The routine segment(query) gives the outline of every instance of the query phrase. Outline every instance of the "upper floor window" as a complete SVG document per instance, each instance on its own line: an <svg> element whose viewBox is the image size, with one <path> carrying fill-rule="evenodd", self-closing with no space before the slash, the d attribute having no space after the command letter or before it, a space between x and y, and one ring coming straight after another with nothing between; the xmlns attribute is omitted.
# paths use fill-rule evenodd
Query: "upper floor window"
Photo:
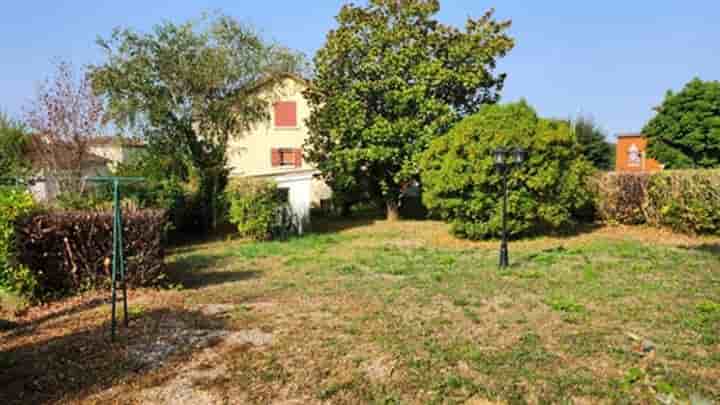
<svg viewBox="0 0 720 405"><path fill-rule="evenodd" d="M297 103L293 101L283 101L281 102L276 102L274 105L274 123L275 127L282 128L295 128L298 126L297 117Z"/></svg>
<svg viewBox="0 0 720 405"><path fill-rule="evenodd" d="M634 144L632 144L628 151L628 166L641 166L642 160L642 156L641 152L638 147Z"/></svg>

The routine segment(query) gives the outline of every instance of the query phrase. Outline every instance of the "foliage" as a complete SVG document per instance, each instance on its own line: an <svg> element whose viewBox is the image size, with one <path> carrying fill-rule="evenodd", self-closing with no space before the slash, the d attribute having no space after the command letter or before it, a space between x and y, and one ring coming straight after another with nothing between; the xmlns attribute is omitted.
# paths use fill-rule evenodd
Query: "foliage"
<svg viewBox="0 0 720 405"><path fill-rule="evenodd" d="M574 123L574 129L576 137L580 147L580 151L597 169L604 170L609 170L613 168L614 164L614 150L613 145L606 141L606 135L595 123L591 118L580 116Z"/></svg>
<svg viewBox="0 0 720 405"><path fill-rule="evenodd" d="M571 226L591 208L592 196L587 190L587 182L593 171L592 165L578 153L579 146L567 122L543 119L524 101L513 104L486 106L478 113L463 120L446 135L435 140L424 154L421 161L423 192L423 201L429 209L451 223L453 232L459 236L475 239L500 235L502 227L502 176L494 166L492 151L499 147L523 147L529 151L529 159L508 174L508 233L517 236L551 230L558 231Z"/></svg>
<svg viewBox="0 0 720 405"><path fill-rule="evenodd" d="M83 192L65 192L58 194L53 202L53 206L65 210L97 210L111 207L111 199L93 189L90 189Z"/></svg>
<svg viewBox="0 0 720 405"><path fill-rule="evenodd" d="M659 227L668 227L679 232L695 234L720 234L720 170L685 170L683 171L666 171L650 174L609 173L599 176L594 183L594 191L597 197L597 212L601 220L613 223L630 224L647 224Z"/></svg>
<svg viewBox="0 0 720 405"><path fill-rule="evenodd" d="M31 106L27 114L27 121L34 134L32 138L32 158L45 172L45 176L52 176L57 182L59 192L79 193L83 191L83 169L91 156L90 152L93 141L102 135L103 117L104 112L102 100L93 94L88 76L84 73L77 77L73 65L67 62L59 62L54 76L41 86L36 99Z"/></svg>
<svg viewBox="0 0 720 405"><path fill-rule="evenodd" d="M653 174L650 178L647 191L647 199L645 203L645 211L648 224L658 226L665 226L680 232L696 234L713 234L720 235L720 170L690 170L688 171L670 171Z"/></svg>
<svg viewBox="0 0 720 405"><path fill-rule="evenodd" d="M92 69L93 84L96 91L109 99L109 114L118 126L137 128L157 150L162 150L170 157L187 162L197 171L205 226L215 226L220 205L216 197L221 196L227 182L227 147L229 139L268 116L268 101L259 97L253 89L260 80L272 79L285 72L296 72L304 66L302 57L283 47L267 43L254 32L230 17L220 16L214 19L178 24L168 22L155 26L153 32L144 34L128 29L116 29L108 39L100 39L99 44L106 52L107 62Z"/></svg>
<svg viewBox="0 0 720 405"><path fill-rule="evenodd" d="M468 18L464 31L441 23L435 18L441 7L438 0L371 0L366 8L350 4L343 6L337 18L339 27L329 33L325 44L315 57L315 77L306 94L312 108L312 114L308 121L310 136L306 144L308 159L315 163L335 193L357 195L367 192L370 198L383 203L387 208L389 218L395 218L402 187L419 177L418 158L431 141L445 132L464 115L475 112L483 104L497 102L506 75L494 73L497 59L505 55L515 44L506 32L511 23L494 21L492 10L477 19Z"/></svg>
<svg viewBox="0 0 720 405"><path fill-rule="evenodd" d="M27 130L22 123L12 119L4 113L0 112L0 176L7 177L20 177L26 175L30 170L30 165L27 157L29 146L29 137L27 134Z"/></svg>
<svg viewBox="0 0 720 405"><path fill-rule="evenodd" d="M646 201L650 175L646 173L604 173L594 177L592 183L593 193L596 197L596 212L599 218L610 223L629 224L640 224L646 222L644 206Z"/></svg>
<svg viewBox="0 0 720 405"><path fill-rule="evenodd" d="M104 267L104 261L112 256L112 212L82 212L58 211L27 216L19 221L16 228L16 243L19 263L25 267L38 283L32 292L32 298L43 300L92 288L107 287L110 283L110 275ZM129 286L146 286L156 284L164 278L164 249L162 243L166 220L164 210L128 210L123 212L123 230L125 259Z"/></svg>
<svg viewBox="0 0 720 405"><path fill-rule="evenodd" d="M696 78L691 81L678 93L668 91L661 106L657 108L657 115L648 122L643 130L643 134L648 138L648 154L663 164L669 169L696 168L711 168L720 167L720 81L703 81Z"/></svg>
<svg viewBox="0 0 720 405"><path fill-rule="evenodd" d="M279 237L287 237L289 229L292 225L292 218L286 214L286 204L282 200L276 184L272 182L246 179L235 181L228 187L227 196L229 203L229 221L236 226L240 235L257 240L269 240Z"/></svg>
<svg viewBox="0 0 720 405"><path fill-rule="evenodd" d="M15 234L15 222L32 211L35 205L31 195L26 191L12 187L0 187L0 288L22 293L32 292L35 287L35 279L27 273L27 268L18 264L16 258L17 252Z"/></svg>
<svg viewBox="0 0 720 405"><path fill-rule="evenodd" d="M150 146L146 150L132 157L127 161L119 163L114 170L115 175L127 177L141 177L146 180L141 183L133 183L123 186L123 198L131 200L140 208L153 208L167 210L172 233L197 234L201 226L200 219L202 215L201 207L199 202L195 176L191 167L168 156Z"/></svg>

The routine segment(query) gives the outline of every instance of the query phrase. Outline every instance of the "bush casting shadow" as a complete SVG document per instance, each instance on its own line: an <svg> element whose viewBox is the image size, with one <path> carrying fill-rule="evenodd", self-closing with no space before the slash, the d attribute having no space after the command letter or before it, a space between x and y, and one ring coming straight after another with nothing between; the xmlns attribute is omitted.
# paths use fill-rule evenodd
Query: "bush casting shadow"
<svg viewBox="0 0 720 405"><path fill-rule="evenodd" d="M111 343L109 337L109 320L100 325L44 340L34 341L10 348L8 339L3 338L0 350L0 402L7 404L41 403L59 401L63 402L79 398L110 387L129 376L140 376L149 371L149 366L138 363L137 357L130 354L128 347L146 347L163 336L170 334L171 330L159 326L164 319L180 319L197 329L216 329L223 325L223 321L191 311L163 309L146 313L132 319L129 328L119 327L117 342ZM183 345L177 353L167 358L165 365L171 365L195 349L193 345Z"/></svg>

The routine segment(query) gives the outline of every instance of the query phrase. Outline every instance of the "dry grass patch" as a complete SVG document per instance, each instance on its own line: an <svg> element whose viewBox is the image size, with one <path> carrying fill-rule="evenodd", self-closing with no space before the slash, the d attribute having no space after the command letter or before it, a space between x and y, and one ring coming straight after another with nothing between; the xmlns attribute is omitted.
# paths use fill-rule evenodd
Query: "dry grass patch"
<svg viewBox="0 0 720 405"><path fill-rule="evenodd" d="M497 269L497 243L460 241L448 236L446 225L436 222L363 222L336 223L331 231L284 242L254 243L237 240L224 240L175 249L170 260L172 290L132 292L133 320L117 344L110 345L107 336L108 305L101 293L12 316L19 325L0 333L0 356L5 402L58 401L84 403L249 403L268 404L323 403L654 403L660 399L720 398L720 348L716 333L720 325L720 262L718 238L697 239L640 228L597 228L578 235L512 242L510 269Z"/></svg>

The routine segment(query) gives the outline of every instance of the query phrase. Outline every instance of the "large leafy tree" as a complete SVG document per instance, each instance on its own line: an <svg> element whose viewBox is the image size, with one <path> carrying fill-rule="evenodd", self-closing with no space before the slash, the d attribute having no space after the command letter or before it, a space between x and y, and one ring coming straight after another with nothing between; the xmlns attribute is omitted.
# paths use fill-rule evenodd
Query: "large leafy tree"
<svg viewBox="0 0 720 405"><path fill-rule="evenodd" d="M643 130L643 134L648 137L648 154L662 163L668 168L672 169L687 168L712 168L720 166L720 81L703 81L696 78L690 82L678 93L668 91L662 105L656 108L657 115L648 122Z"/></svg>
<svg viewBox="0 0 720 405"><path fill-rule="evenodd" d="M103 65L92 67L92 77L95 90L107 98L110 117L121 127L130 127L140 132L151 146L153 152L177 157L177 161L187 161L199 177L201 199L204 204L205 223L208 227L215 226L219 210L218 199L226 185L229 172L227 165L227 146L230 139L257 122L267 118L269 101L259 97L254 90L259 81L270 81L284 73L291 72L295 73L305 67L302 56L283 47L264 41L255 31L232 18L223 15L177 25L169 22L158 25L149 33L139 33L129 29L116 29L109 38L99 40L100 45L106 52L107 60Z"/></svg>
<svg viewBox="0 0 720 405"><path fill-rule="evenodd" d="M614 164L614 154L613 145L607 141L606 135L602 129L596 125L592 118L580 116L573 124L580 151L596 168L603 170L610 170Z"/></svg>
<svg viewBox="0 0 720 405"><path fill-rule="evenodd" d="M404 185L419 178L418 157L432 140L445 132L464 115L475 112L483 104L496 102L505 78L505 74L495 74L496 61L513 47L514 41L506 34L511 22L494 20L492 10L477 19L469 18L464 30L442 24L435 18L440 9L439 0L370 0L368 7L344 5L337 18L339 27L328 34L326 42L315 58L315 75L313 84L307 92L313 111L308 122L311 134L305 148L308 158L315 163L337 194L361 194L386 205L389 220L397 218L399 196Z"/></svg>

